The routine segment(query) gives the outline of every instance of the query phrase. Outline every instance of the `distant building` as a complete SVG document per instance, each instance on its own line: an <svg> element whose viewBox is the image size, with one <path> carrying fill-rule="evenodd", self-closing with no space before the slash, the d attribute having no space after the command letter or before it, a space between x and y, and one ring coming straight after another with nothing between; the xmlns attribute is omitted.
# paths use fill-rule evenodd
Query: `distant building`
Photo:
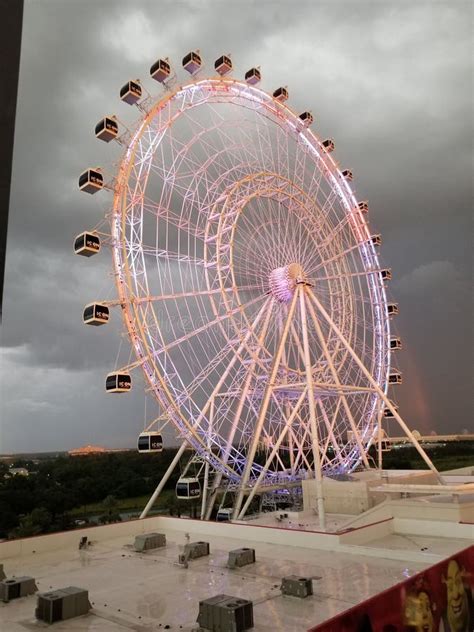
<svg viewBox="0 0 474 632"><path fill-rule="evenodd" d="M129 451L129 449L110 449L99 446L87 445L82 447L73 449L67 452L69 456L83 456L116 452L120 452Z"/></svg>
<svg viewBox="0 0 474 632"><path fill-rule="evenodd" d="M99 454L109 452L106 448L99 446L87 445L82 447L73 449L67 452L69 456L82 456L94 454Z"/></svg>

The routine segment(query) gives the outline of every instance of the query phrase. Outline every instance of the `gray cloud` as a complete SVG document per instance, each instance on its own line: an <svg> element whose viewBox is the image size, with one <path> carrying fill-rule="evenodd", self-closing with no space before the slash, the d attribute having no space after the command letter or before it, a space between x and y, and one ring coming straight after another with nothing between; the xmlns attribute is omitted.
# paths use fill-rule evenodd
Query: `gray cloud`
<svg viewBox="0 0 474 632"><path fill-rule="evenodd" d="M127 124L137 112L120 102L117 92L125 79L143 77L145 85L157 95L157 85L147 77L150 64L159 56L169 56L177 69L187 50L200 48L209 68L218 55L231 51L238 77L252 65L261 64L265 90L288 84L292 107L313 110L317 134L336 138L336 158L354 170L356 195L370 200L373 231L384 233L383 260L394 270L393 294L402 309L397 325L406 345L399 359L406 379L398 394L402 412L415 428L418 422L410 375L420 377L430 413L428 423L437 430L459 429L473 422L470 388L472 382L471 273L472 155L472 58L471 9L468 3L421 2L392 5L368 2L303 3L283 2L133 2L26 1L8 239L4 301L2 381L2 434L0 451L72 447L87 442L132 444L144 396L135 394L124 404L103 395L103 376L114 362L120 338L118 316L109 328L87 328L81 325L81 307L92 299L114 292L107 252L87 261L71 254L73 236L96 223L106 211L111 198L101 194L89 197L77 192L77 176L87 165L110 165L120 157L119 149L96 141L92 130L99 117L114 112ZM100 422L86 421L73 381L91 398L91 403L100 413ZM25 391L24 380L31 373L42 385Z"/></svg>

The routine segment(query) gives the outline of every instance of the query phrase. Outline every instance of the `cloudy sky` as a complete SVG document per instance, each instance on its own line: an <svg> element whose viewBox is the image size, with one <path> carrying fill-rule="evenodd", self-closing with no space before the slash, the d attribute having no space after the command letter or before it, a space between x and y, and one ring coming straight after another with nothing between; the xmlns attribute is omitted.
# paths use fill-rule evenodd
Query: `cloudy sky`
<svg viewBox="0 0 474 632"><path fill-rule="evenodd" d="M265 90L288 84L292 107L313 111L317 135L336 138L336 159L354 170L356 196L370 201L372 228L383 235L382 259L395 273L390 290L401 311L395 324L405 346L398 361L405 381L395 394L403 416L413 429L444 432L473 431L472 244L472 48L472 11L470 2L372 2L214 1L191 2L87 0L26 0L9 220L2 333L0 452L70 449L89 442L113 447L132 446L145 418L145 397L139 388L125 398L104 395L103 376L115 363L121 339L121 327L85 328L81 322L83 305L97 296L114 297L110 258L105 254L90 260L72 255L73 236L98 222L107 208L107 195L87 196L77 191L77 175L88 165L110 164L119 154L93 137L93 127L102 115L114 113L126 121L132 109L120 102L117 92L126 79L140 77L158 95L147 71L157 57L168 56L177 67L187 51L198 48L210 65L221 53L232 53L237 78L253 65L261 65Z"/></svg>

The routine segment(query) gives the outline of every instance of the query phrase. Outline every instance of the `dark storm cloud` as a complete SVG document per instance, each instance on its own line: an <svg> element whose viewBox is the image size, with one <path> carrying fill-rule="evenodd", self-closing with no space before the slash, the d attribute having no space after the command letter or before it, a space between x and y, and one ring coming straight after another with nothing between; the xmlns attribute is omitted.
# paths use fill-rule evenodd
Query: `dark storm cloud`
<svg viewBox="0 0 474 632"><path fill-rule="evenodd" d="M169 56L176 67L187 50L200 48L209 68L218 54L232 52L237 77L252 65L261 65L266 90L288 84L292 106L313 111L317 134L336 138L336 157L355 171L356 196L370 199L372 226L384 234L383 258L394 270L393 292L402 310L397 324L406 346L399 360L406 382L399 390L400 407L409 424L417 427L417 408L409 374L421 375L432 428L457 430L473 423L470 390L473 362L467 351L472 341L470 299L472 184L472 79L469 61L472 57L471 12L469 3L276 2L103 2L26 1L6 269L2 342L4 348L2 408L3 435L0 439L0 451L67 447L91 441L112 445L132 443L143 400L137 393L120 405L103 395L103 376L114 363L119 342L118 327L92 329L81 326L82 305L99 296L115 295L106 252L88 261L70 254L73 237L102 218L110 201L107 195L87 196L77 192L77 176L87 165L109 165L120 156L118 149L95 140L92 129L101 115L115 113L126 123L137 111L119 102L118 89L128 78L145 77L145 85L156 93L156 84L147 78L149 65L159 56ZM101 418L95 424L82 414L84 398ZM38 385L25 391L24 379L31 372Z"/></svg>

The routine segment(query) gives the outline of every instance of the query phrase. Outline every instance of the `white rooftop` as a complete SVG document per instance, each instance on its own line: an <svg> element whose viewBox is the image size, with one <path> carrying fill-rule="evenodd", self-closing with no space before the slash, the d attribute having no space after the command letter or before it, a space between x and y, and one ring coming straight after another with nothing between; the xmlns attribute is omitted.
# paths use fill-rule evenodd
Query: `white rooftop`
<svg viewBox="0 0 474 632"><path fill-rule="evenodd" d="M160 517L0 544L0 559L8 576L30 575L36 578L40 592L72 585L88 589L93 608L88 615L54 624L54 630L95 630L106 631L197 630L198 601L222 593L253 600L254 606L255 632L295 632L306 630L470 544L470 539L389 533L388 521L368 528L371 532L362 545L355 542L366 528L342 535L318 533L260 526L253 521L247 525L227 524ZM33 617L37 597L31 596L0 605L0 628L9 632L22 632L46 627ZM279 588L282 577L293 574L313 578L314 595L305 599L282 596ZM187 569L177 566L178 554L184 544L187 531L192 541L203 540L210 542L211 556L190 561ZM144 553L135 553L131 547L135 534L153 531L166 533L167 547ZM230 571L226 566L228 551L244 546L256 549L256 564ZM93 544L86 550L78 550L80 535L87 535ZM337 522L341 517L330 517Z"/></svg>

